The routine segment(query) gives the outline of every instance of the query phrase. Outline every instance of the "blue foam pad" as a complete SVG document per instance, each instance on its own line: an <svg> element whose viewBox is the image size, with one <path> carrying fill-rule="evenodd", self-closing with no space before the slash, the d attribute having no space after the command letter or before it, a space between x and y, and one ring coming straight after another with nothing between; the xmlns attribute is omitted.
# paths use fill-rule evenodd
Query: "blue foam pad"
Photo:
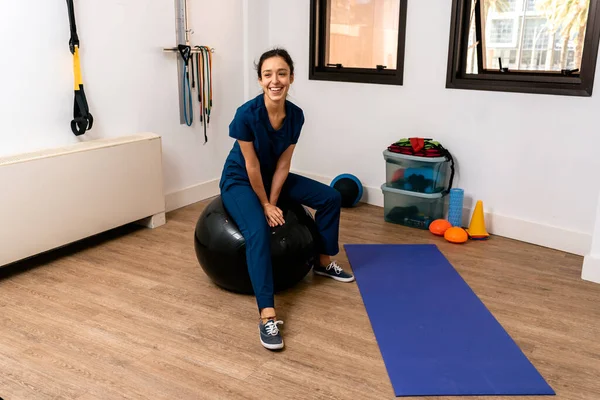
<svg viewBox="0 0 600 400"><path fill-rule="evenodd" d="M554 395L555 393L508 334L435 245L378 245L346 244L345 249L351 265L396 396L473 395Z"/></svg>

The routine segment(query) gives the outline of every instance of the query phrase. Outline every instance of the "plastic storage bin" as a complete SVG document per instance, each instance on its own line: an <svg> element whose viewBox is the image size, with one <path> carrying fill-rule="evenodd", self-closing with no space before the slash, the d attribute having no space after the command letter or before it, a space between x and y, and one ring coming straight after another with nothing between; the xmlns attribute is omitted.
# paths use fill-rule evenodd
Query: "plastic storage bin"
<svg viewBox="0 0 600 400"><path fill-rule="evenodd" d="M431 222L444 217L445 193L431 193L431 194L407 191L394 188L384 184L381 187L384 197L384 221L422 229L428 229Z"/></svg>
<svg viewBox="0 0 600 400"><path fill-rule="evenodd" d="M420 157L396 153L385 150L383 154L386 164L386 183L389 187L402 190L424 193L441 193L447 189L449 168L449 160L445 157Z"/></svg>

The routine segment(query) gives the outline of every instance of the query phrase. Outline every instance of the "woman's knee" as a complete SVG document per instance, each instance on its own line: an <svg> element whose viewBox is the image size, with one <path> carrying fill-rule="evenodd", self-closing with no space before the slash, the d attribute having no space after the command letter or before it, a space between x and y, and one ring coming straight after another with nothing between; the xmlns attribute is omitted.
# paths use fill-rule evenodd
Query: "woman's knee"
<svg viewBox="0 0 600 400"><path fill-rule="evenodd" d="M341 208L342 201L342 197L339 191L331 187L328 187L327 194L327 203L336 208Z"/></svg>

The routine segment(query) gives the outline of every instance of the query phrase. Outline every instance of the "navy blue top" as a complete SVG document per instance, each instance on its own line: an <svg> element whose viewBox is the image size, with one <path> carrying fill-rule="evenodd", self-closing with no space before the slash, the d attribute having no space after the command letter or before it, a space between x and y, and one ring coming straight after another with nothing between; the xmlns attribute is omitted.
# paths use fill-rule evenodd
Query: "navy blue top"
<svg viewBox="0 0 600 400"><path fill-rule="evenodd" d="M264 94L260 94L239 107L229 127L229 136L235 139L253 142L260 165L261 173L265 189L270 188L277 162L282 153L292 144L297 143L304 121L304 115L302 109L289 101L285 101L286 116L280 129L275 130L270 122L264 100ZM223 192L232 184L236 182L250 183L245 165L245 161L239 144L236 140L226 160L222 173L220 184L220 188Z"/></svg>

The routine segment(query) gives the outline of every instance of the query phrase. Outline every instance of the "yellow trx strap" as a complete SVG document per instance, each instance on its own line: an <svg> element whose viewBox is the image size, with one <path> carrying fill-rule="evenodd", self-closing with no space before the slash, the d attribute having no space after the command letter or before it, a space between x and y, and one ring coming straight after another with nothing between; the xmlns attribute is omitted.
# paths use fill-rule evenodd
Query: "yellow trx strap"
<svg viewBox="0 0 600 400"><path fill-rule="evenodd" d="M79 53L79 39L77 33L74 11L73 0L67 0L67 4L69 16L71 36L69 42L70 50L73 55L74 83L74 102L73 119L71 122L71 131L77 136L84 134L88 130L92 128L93 124L93 117L90 112L84 90Z"/></svg>

